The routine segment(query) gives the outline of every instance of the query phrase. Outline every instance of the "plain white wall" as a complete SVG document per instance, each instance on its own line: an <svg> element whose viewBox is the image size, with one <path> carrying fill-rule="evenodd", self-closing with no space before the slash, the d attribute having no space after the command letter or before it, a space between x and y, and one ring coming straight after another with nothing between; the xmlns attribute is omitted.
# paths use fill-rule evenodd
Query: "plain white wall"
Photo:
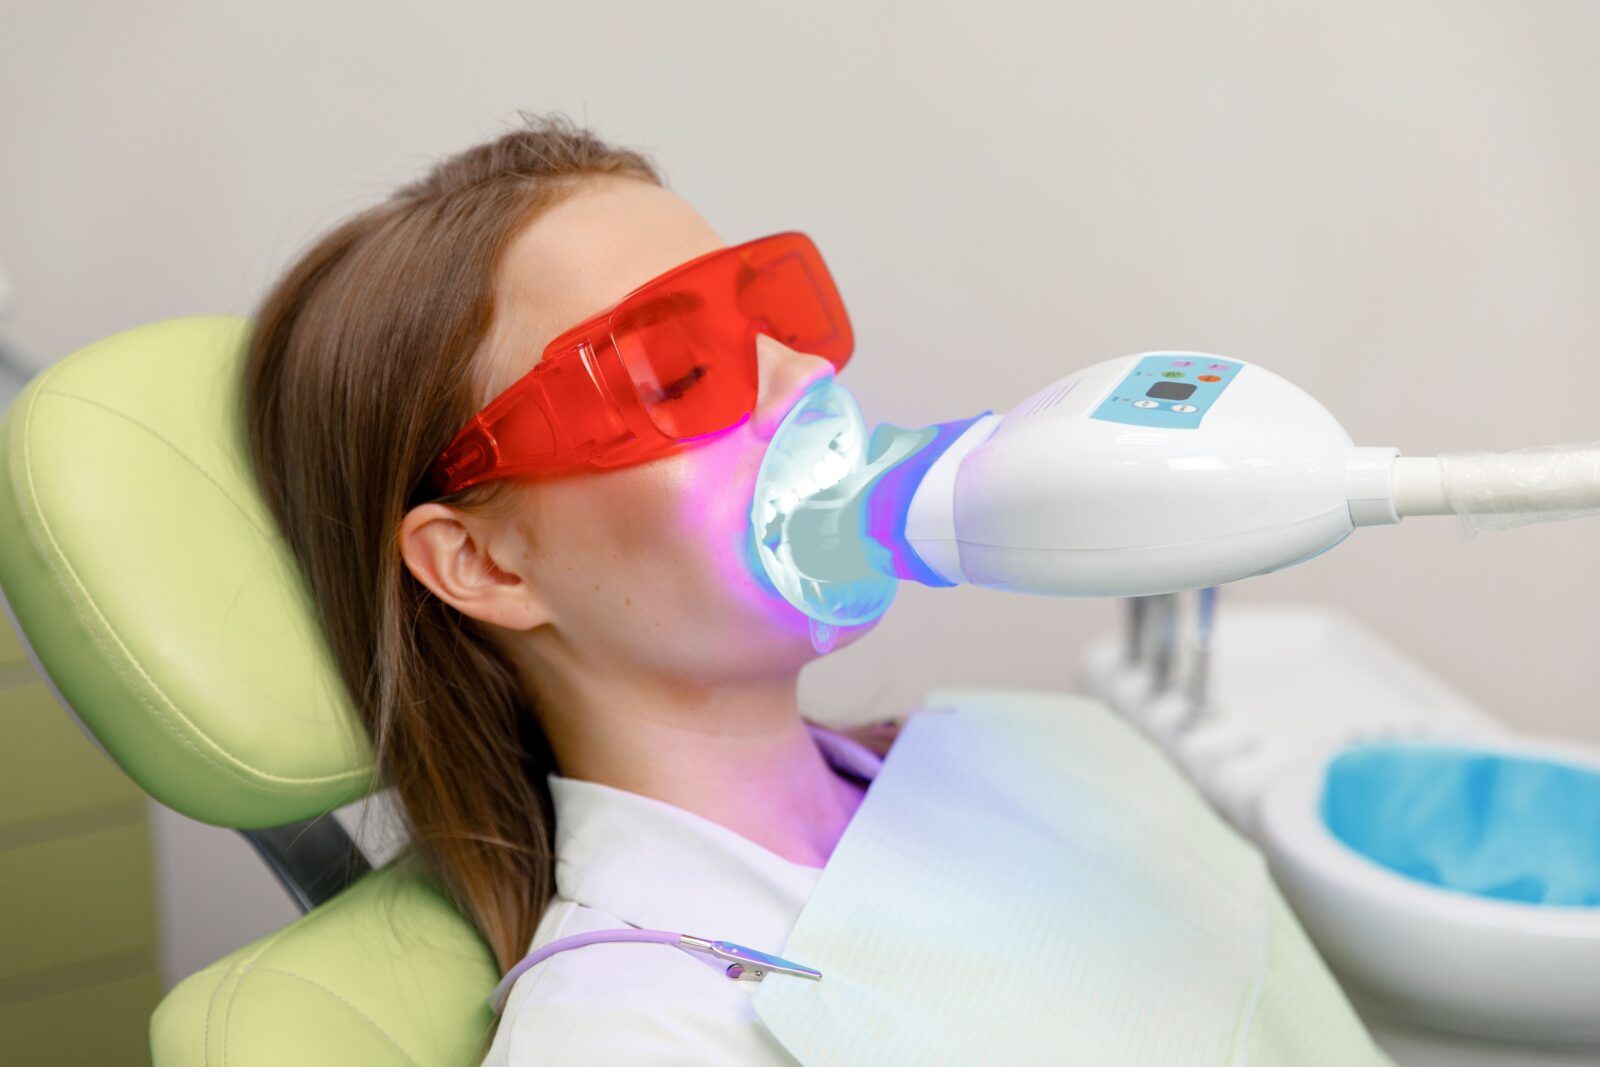
<svg viewBox="0 0 1600 1067"><path fill-rule="evenodd" d="M840 280L858 329L858 353L845 378L871 419L918 425L1009 406L1066 370L1110 356L1166 346L1209 350L1263 363L1318 396L1360 442L1417 454L1600 439L1600 202L1600 6L1588 2L1104 3L453 3L12 3L0 15L0 257L16 289L8 342L41 362L138 323L188 313L249 312L262 288L309 238L448 153L495 134L518 108L563 110L616 142L646 151L729 242L788 227L812 232ZM1461 539L1445 519L1367 530L1311 564L1226 589L1222 604L1253 600L1312 599L1346 608L1495 713L1526 730L1600 740L1600 519ZM806 671L801 692L810 714L841 720L901 712L930 686L1002 683L1072 689L1082 644L1119 621L1116 604L909 587L873 636ZM179 977L290 918L288 905L233 835L162 817L169 978Z"/></svg>

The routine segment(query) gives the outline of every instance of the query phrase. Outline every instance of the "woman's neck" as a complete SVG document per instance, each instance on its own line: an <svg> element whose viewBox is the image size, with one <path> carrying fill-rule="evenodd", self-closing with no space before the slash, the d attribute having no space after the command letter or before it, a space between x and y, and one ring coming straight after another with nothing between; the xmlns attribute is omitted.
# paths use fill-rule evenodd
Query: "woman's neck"
<svg viewBox="0 0 1600 1067"><path fill-rule="evenodd" d="M541 720L555 755L560 774L599 783L657 799L716 822L789 861L809 867L823 867L864 796L864 786L837 774L824 758L799 715L796 676L785 678L686 690L680 685L631 685L618 678L595 679L542 694Z"/></svg>

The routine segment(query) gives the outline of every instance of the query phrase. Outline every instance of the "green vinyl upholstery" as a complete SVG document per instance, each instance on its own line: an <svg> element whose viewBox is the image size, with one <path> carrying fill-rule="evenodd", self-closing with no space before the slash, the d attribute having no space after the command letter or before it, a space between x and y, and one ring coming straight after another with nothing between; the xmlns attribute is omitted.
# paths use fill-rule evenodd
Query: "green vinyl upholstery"
<svg viewBox="0 0 1600 1067"><path fill-rule="evenodd" d="M362 797L371 784L371 753L328 656L304 584L256 489L237 405L239 374L250 322L234 317L191 317L158 322L109 337L58 362L34 378L6 411L0 429L0 587L22 633L64 702L117 763L155 799L197 820L238 828L272 827L316 817ZM471 1063L493 1018L482 1002L499 977L486 944L422 873L403 865L380 870L284 929L189 977L170 992L151 1022L156 1064Z"/></svg>
<svg viewBox="0 0 1600 1067"><path fill-rule="evenodd" d="M151 1021L151 1046L156 1067L304 1065L414 1065L476 1064L496 1023L484 1000L498 979L491 953L475 932L427 880L403 867L382 868L279 932L243 948L179 983L162 1001Z"/></svg>

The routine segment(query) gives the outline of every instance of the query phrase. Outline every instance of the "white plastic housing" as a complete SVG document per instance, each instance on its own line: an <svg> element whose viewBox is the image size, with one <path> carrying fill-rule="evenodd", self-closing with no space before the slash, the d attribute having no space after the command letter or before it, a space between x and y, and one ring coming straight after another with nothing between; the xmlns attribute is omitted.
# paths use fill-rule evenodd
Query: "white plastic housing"
<svg viewBox="0 0 1600 1067"><path fill-rule="evenodd" d="M1392 507L1393 448L1357 448L1338 421L1308 394L1270 370L1240 361L1237 373L1192 429L1140 426L1091 417L1147 353L1103 361L1042 388L999 419L980 419L929 471L910 503L905 536L914 550L948 581L1039 594L1095 596L1149 595L1212 586L1278 570L1312 558L1342 541L1357 525L1399 521ZM1216 359L1205 354L1172 352L1158 355Z"/></svg>

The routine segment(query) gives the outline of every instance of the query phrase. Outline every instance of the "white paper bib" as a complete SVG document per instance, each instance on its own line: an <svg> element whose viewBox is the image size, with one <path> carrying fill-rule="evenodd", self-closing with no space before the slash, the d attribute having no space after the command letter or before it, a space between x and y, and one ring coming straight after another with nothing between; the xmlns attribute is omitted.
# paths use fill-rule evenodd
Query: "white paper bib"
<svg viewBox="0 0 1600 1067"><path fill-rule="evenodd" d="M756 1015L803 1066L879 1064L1034 1064L1335 1067L1387 1064L1271 883L1259 852L1214 814L1165 756L1095 700L1057 693L943 690L908 718L779 954L822 970L821 981L776 974L766 977L751 999Z"/></svg>

